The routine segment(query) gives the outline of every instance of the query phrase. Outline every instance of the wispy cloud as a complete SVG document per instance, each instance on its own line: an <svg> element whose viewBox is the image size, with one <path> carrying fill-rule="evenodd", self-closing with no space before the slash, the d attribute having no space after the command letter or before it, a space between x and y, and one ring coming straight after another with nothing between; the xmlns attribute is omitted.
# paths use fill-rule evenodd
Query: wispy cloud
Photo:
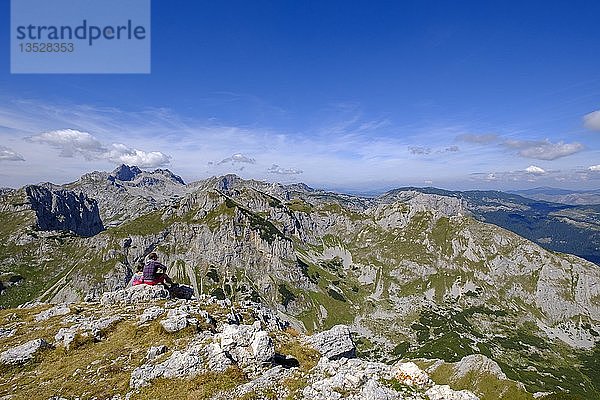
<svg viewBox="0 0 600 400"><path fill-rule="evenodd" d="M587 170L595 172L600 172L600 165L593 165L587 168L589 169Z"/></svg>
<svg viewBox="0 0 600 400"><path fill-rule="evenodd" d="M244 155L240 153L235 153L237 154L234 154L230 157L225 158L215 164L220 165L231 163L236 164L234 163L239 163L256 164L256 160L253 158Z"/></svg>
<svg viewBox="0 0 600 400"><path fill-rule="evenodd" d="M454 145L452 146L447 147L442 150L438 151L439 152L443 153L446 152L459 152L460 150L460 148L458 146Z"/></svg>
<svg viewBox="0 0 600 400"><path fill-rule="evenodd" d="M409 146L408 149L409 153L410 153L414 155L427 155L431 153L431 148L419 146Z"/></svg>
<svg viewBox="0 0 600 400"><path fill-rule="evenodd" d="M523 184L550 185L560 185L565 182L576 183L581 183L589 181L596 181L600 180L600 173L594 173L600 171L600 165L590 167L586 170L580 169L558 170L548 170L535 165L531 165L523 170L505 171L500 171L481 173L474 173L470 174L471 181L488 182L493 182L497 184L514 184L518 185ZM598 166L598 170L593 168Z"/></svg>
<svg viewBox="0 0 600 400"><path fill-rule="evenodd" d="M493 145L501 148L518 150L516 154L521 157L542 160L554 160L574 154L584 150L585 146L579 142L567 143L563 141L553 142L548 139L540 140L527 140L506 138L496 134L461 134L456 137L456 140L477 145Z"/></svg>
<svg viewBox="0 0 600 400"><path fill-rule="evenodd" d="M3 146L0 145L0 161L25 161L24 157L22 155L7 147Z"/></svg>
<svg viewBox="0 0 600 400"><path fill-rule="evenodd" d="M600 131L600 110L598 110L587 114L583 117L584 125L587 129L593 130L596 131Z"/></svg>
<svg viewBox="0 0 600 400"><path fill-rule="evenodd" d="M518 149L518 155L527 158L542 160L553 160L571 155L582 151L584 148L583 144L575 142L573 143L565 143L561 141L556 143L547 140L536 141L530 140L507 140L502 143L505 147L512 149Z"/></svg>
<svg viewBox="0 0 600 400"><path fill-rule="evenodd" d="M296 175L304 173L302 172L304 171L296 169L288 168L283 168L276 164L273 164L267 171L268 173L282 175Z"/></svg>
<svg viewBox="0 0 600 400"><path fill-rule="evenodd" d="M495 134L461 134L456 137L456 141L457 140L469 143L478 144L489 144L498 141L499 136Z"/></svg>

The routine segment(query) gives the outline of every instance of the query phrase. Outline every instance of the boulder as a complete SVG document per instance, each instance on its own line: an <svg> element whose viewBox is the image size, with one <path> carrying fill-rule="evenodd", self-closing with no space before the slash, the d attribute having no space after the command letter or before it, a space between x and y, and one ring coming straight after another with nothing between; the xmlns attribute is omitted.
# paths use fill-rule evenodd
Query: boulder
<svg viewBox="0 0 600 400"><path fill-rule="evenodd" d="M218 343L211 343L204 348L203 354L205 355L207 366L210 371L220 372L224 372L228 367L232 365L232 361L223 350Z"/></svg>
<svg viewBox="0 0 600 400"><path fill-rule="evenodd" d="M70 313L70 308L66 305L62 304L64 305L57 305L36 315L34 319L38 322L41 322L56 316L60 316L65 315Z"/></svg>
<svg viewBox="0 0 600 400"><path fill-rule="evenodd" d="M166 332L173 333L179 331L185 328L188 324L188 320L189 314L181 310L177 309L173 309L168 311L167 318L159 322Z"/></svg>
<svg viewBox="0 0 600 400"><path fill-rule="evenodd" d="M165 311L162 307L156 306L151 306L153 307L146 308L143 312L139 317L139 324L143 324L147 322L152 321L161 316L165 313Z"/></svg>
<svg viewBox="0 0 600 400"><path fill-rule="evenodd" d="M130 387L136 389L149 385L152 380L159 378L177 378L192 377L206 371L203 352L205 354L204 345L195 343L191 345L186 349L182 351L174 351L170 357L162 363L156 364L149 362L144 364L133 371L130 378Z"/></svg>
<svg viewBox="0 0 600 400"><path fill-rule="evenodd" d="M344 325L336 325L329 330L321 332L308 338L307 340L310 345L322 355L330 359L335 359L343 357L347 358L351 358L355 357L356 349L351 337L349 328Z"/></svg>
<svg viewBox="0 0 600 400"><path fill-rule="evenodd" d="M161 285L146 285L142 284L111 292L104 293L100 301L102 305L119 305L136 303L153 301L154 300L168 299L170 297L167 289Z"/></svg>
<svg viewBox="0 0 600 400"><path fill-rule="evenodd" d="M418 387L422 389L431 386L433 383L427 374L423 371L415 364L412 362L407 362L405 363L397 363L393 366L393 370L394 376L398 381L406 385Z"/></svg>
<svg viewBox="0 0 600 400"><path fill-rule="evenodd" d="M26 362L32 359L38 351L51 347L45 340L41 339L34 339L24 344L7 350L0 354L0 363L7 364L21 364Z"/></svg>
<svg viewBox="0 0 600 400"><path fill-rule="evenodd" d="M252 351L256 360L260 362L268 362L272 360L275 354L274 346L272 340L269 336L266 331L259 331L254 334L253 339L251 345Z"/></svg>

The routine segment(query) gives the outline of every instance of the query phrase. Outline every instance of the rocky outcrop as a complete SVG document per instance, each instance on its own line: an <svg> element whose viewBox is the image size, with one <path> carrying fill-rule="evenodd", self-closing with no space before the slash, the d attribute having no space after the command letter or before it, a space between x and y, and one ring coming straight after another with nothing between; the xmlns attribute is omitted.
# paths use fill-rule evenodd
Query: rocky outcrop
<svg viewBox="0 0 600 400"><path fill-rule="evenodd" d="M161 285L135 285L137 286L132 286L125 289L104 293L100 301L102 305L120 305L144 302L160 299L168 299L170 296L168 290Z"/></svg>
<svg viewBox="0 0 600 400"><path fill-rule="evenodd" d="M190 318L189 314L183 310L179 309L168 310L167 318L160 321L160 323L164 330L170 333L173 333L181 330L185 328L190 324L198 323L196 319Z"/></svg>
<svg viewBox="0 0 600 400"><path fill-rule="evenodd" d="M77 194L74 192L66 190L53 190L40 186L31 185L24 188L26 193L28 202L36 214L36 225L38 229L50 231L52 230L65 231L69 231L81 236L93 236L101 232L104 228L100 215L97 202L81 193Z"/></svg>
<svg viewBox="0 0 600 400"><path fill-rule="evenodd" d="M318 351L325 357L332 359L344 358L350 358L355 357L356 349L350 335L350 331L348 327L344 325L337 325L327 331L321 332L308 338L308 343Z"/></svg>
<svg viewBox="0 0 600 400"><path fill-rule="evenodd" d="M340 358L335 361L323 356L311 374L309 384L302 390L304 400L328 400L333 399L370 400L382 399L389 400L432 400L480 400L471 392L466 390L456 391L447 386L436 385L415 363L397 363L392 366L383 363L366 361L361 359L354 359ZM395 380L403 385L401 391L392 389L390 382Z"/></svg>
<svg viewBox="0 0 600 400"><path fill-rule="evenodd" d="M37 353L42 350L51 347L45 340L41 339L35 339L16 347L12 348L0 353L0 363L7 364L21 364L33 359L36 354Z"/></svg>

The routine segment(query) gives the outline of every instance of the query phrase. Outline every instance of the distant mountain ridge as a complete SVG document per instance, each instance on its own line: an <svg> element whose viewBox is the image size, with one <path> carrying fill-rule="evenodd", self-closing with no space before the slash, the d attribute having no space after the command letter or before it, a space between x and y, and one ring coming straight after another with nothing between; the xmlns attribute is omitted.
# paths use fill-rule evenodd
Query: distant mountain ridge
<svg viewBox="0 0 600 400"><path fill-rule="evenodd" d="M591 261L600 265L600 205L586 205L578 206L535 200L516 194L497 191L451 191L434 188L426 188L406 187L393 190L378 197L384 200L404 191L416 191L422 193L454 197L464 201L465 212L469 213L479 220L495 224L518 234L532 241L549 250L573 254Z"/></svg>
<svg viewBox="0 0 600 400"><path fill-rule="evenodd" d="M548 187L540 187L526 190L508 191L511 193L536 200L567 204L570 205L596 205L600 204L600 189L592 190L573 190L559 189Z"/></svg>

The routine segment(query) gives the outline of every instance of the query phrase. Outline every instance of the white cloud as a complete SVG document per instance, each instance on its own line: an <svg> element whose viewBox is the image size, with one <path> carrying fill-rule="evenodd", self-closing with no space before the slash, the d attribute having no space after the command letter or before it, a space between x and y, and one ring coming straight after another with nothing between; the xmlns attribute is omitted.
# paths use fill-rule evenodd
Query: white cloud
<svg viewBox="0 0 600 400"><path fill-rule="evenodd" d="M507 140L503 142L503 145L509 148L515 149L519 149L518 153L521 157L543 160L553 160L574 154L583 150L584 146L580 143L565 143L561 141L557 143L553 143L546 139L542 141L520 140Z"/></svg>
<svg viewBox="0 0 600 400"><path fill-rule="evenodd" d="M600 172L600 165L594 165L592 166L591 166L587 169L590 171L596 172Z"/></svg>
<svg viewBox="0 0 600 400"><path fill-rule="evenodd" d="M494 134L461 134L456 137L457 140L469 143L480 144L487 144L492 143L498 140L498 135Z"/></svg>
<svg viewBox="0 0 600 400"><path fill-rule="evenodd" d="M71 129L63 129L46 132L26 138L30 142L46 144L54 148L60 150L61 157L73 157L76 155L83 155L87 160L96 158L97 154L105 150L101 143L89 133Z"/></svg>
<svg viewBox="0 0 600 400"><path fill-rule="evenodd" d="M250 157L248 157L240 153L236 153L230 157L228 157L218 162L217 165L220 165L228 163L242 163L255 164L256 160Z"/></svg>
<svg viewBox="0 0 600 400"><path fill-rule="evenodd" d="M583 117L584 125L587 129L593 130L596 131L600 131L600 110L598 110L587 114Z"/></svg>
<svg viewBox="0 0 600 400"><path fill-rule="evenodd" d="M283 168L276 164L274 164L266 171L269 173L281 175L293 175L302 174L303 172L302 170L292 169L287 169Z"/></svg>
<svg viewBox="0 0 600 400"><path fill-rule="evenodd" d="M426 155L431 153L431 149L426 147L416 146L409 146L408 149L409 152L414 155Z"/></svg>
<svg viewBox="0 0 600 400"><path fill-rule="evenodd" d="M73 129L64 129L46 132L26 138L27 141L49 145L53 148L60 150L60 156L71 158L79 155L83 156L86 160L107 160L119 164L123 163L140 167L145 168L159 167L169 165L171 157L159 151L151 151L149 152L133 148L121 143L115 143L107 147L89 133Z"/></svg>
<svg viewBox="0 0 600 400"><path fill-rule="evenodd" d="M123 164L134 165L143 168L152 168L165 166L169 165L171 157L159 151L154 151L148 152L130 148L126 145L117 143L112 145L109 151L101 155L101 157L118 164Z"/></svg>
<svg viewBox="0 0 600 400"><path fill-rule="evenodd" d="M544 169L534 165L530 165L529 167L525 168L525 172L532 174L545 174L546 172Z"/></svg>
<svg viewBox="0 0 600 400"><path fill-rule="evenodd" d="M0 161L23 161L25 160L23 156L22 155L7 147L3 146L0 145Z"/></svg>

